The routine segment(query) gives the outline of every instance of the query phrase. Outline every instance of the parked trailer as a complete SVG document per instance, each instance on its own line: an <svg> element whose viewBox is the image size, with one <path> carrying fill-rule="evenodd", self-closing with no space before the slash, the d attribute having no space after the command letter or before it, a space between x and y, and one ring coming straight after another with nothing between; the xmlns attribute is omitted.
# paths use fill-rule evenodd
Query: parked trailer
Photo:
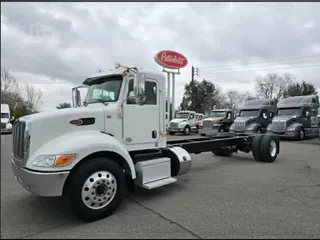
<svg viewBox="0 0 320 240"><path fill-rule="evenodd" d="M302 140L306 137L315 137L319 136L319 122L317 117L318 113L319 103L319 97L316 95L310 95L306 96L298 96L286 98L282 100L278 103L278 109L277 116L272 120L272 124L269 124L267 129L268 131L278 135L282 138L287 138L291 139Z"/></svg>
<svg viewBox="0 0 320 240"><path fill-rule="evenodd" d="M242 151L247 153L251 151L256 161L271 162L275 161L279 153L279 137L271 135L228 135L214 138L191 139L176 141L167 141L165 130L165 77L161 74L146 72L139 72L136 68L118 67L109 73L100 73L85 80L83 84L88 86L88 92L85 101L85 107L79 107L68 109L63 109L56 112L45 112L19 118L15 123L13 129L13 150L12 167L15 178L26 190L36 195L45 197L64 196L68 199L71 208L75 215L86 221L94 221L111 215L129 190L135 185L148 189L152 189L176 182L177 176L188 173L191 168L191 154L197 154L211 151L218 155L228 156L237 151ZM75 89L75 105L80 106L81 99L79 90Z"/></svg>

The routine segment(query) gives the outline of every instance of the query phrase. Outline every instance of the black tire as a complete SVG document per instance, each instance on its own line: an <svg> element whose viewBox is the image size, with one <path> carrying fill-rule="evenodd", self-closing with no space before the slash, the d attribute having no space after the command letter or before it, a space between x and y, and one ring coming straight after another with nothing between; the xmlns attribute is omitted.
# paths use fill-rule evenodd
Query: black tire
<svg viewBox="0 0 320 240"><path fill-rule="evenodd" d="M224 133L225 131L225 130L224 126L220 126L218 130L219 134L220 132Z"/></svg>
<svg viewBox="0 0 320 240"><path fill-rule="evenodd" d="M262 132L261 128L259 127L257 127L256 132L256 134L261 134Z"/></svg>
<svg viewBox="0 0 320 240"><path fill-rule="evenodd" d="M263 161L263 157L261 152L260 150L260 146L264 135L255 135L253 139L252 148L251 147L252 154L255 160L258 161Z"/></svg>
<svg viewBox="0 0 320 240"><path fill-rule="evenodd" d="M260 151L262 155L262 161L264 162L268 162L270 163L275 161L279 152L280 142L278 137L274 135L265 134L267 135L263 135L262 134L263 138L261 142ZM271 150L275 149L274 150L274 151Z"/></svg>
<svg viewBox="0 0 320 240"><path fill-rule="evenodd" d="M82 220L90 222L98 220L106 217L111 215L121 202L127 191L126 185L127 181L126 176L121 167L115 162L109 159L105 158L93 158L88 161L80 167L72 177L70 184L68 185L67 194L72 211L76 216ZM115 194L112 200L104 207L100 209L92 209L85 205L82 199L82 190L84 184L90 176L99 171L107 171L112 174L115 178L117 183L117 189Z"/></svg>
<svg viewBox="0 0 320 240"><path fill-rule="evenodd" d="M299 128L298 133L299 131L297 139L299 141L303 141L305 138L305 132L303 128Z"/></svg>
<svg viewBox="0 0 320 240"><path fill-rule="evenodd" d="M185 126L184 131L184 135L190 135L191 130L190 126L186 125L188 126Z"/></svg>
<svg viewBox="0 0 320 240"><path fill-rule="evenodd" d="M171 135L175 135L175 132L173 132L169 131L170 136Z"/></svg>
<svg viewBox="0 0 320 240"><path fill-rule="evenodd" d="M201 133L200 135L202 136L206 136L206 134Z"/></svg>
<svg viewBox="0 0 320 240"><path fill-rule="evenodd" d="M222 156L227 157L232 155L231 151L229 150L231 149L223 148L225 149L221 149L212 151L213 154L217 156Z"/></svg>

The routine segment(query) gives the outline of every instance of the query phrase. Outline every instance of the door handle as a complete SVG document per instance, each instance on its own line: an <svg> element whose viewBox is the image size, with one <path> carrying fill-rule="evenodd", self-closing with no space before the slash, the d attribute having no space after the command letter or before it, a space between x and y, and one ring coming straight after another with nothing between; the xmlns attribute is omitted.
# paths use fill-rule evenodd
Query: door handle
<svg viewBox="0 0 320 240"><path fill-rule="evenodd" d="M152 132L152 138L157 138L157 131L155 130L153 131Z"/></svg>

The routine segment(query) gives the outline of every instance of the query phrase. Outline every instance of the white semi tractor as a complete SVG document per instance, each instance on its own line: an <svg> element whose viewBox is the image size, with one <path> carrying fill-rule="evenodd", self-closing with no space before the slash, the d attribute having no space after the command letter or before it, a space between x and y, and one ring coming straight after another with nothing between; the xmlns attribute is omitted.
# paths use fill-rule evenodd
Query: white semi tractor
<svg viewBox="0 0 320 240"><path fill-rule="evenodd" d="M86 79L82 85L89 87L84 103L84 107L78 107L51 112L45 112L22 117L16 120L13 127L13 144L12 165L13 173L18 183L28 191L36 195L45 197L66 196L75 215L86 221L94 221L109 216L116 209L128 191L135 185L148 189L152 189L176 182L179 175L188 173L191 168L191 155L209 151L226 156L238 151L251 152L257 161L272 162L276 160L279 152L279 137L270 135L232 135L215 138L188 139L167 141L165 125L165 101L166 95L165 78L162 74L140 71L135 68L129 68L118 66L112 72L100 73ZM79 90L75 89L75 105L81 106L81 99Z"/></svg>
<svg viewBox="0 0 320 240"><path fill-rule="evenodd" d="M7 104L1 104L1 133L12 133L12 126L11 122L14 118L15 117L11 117L9 105Z"/></svg>

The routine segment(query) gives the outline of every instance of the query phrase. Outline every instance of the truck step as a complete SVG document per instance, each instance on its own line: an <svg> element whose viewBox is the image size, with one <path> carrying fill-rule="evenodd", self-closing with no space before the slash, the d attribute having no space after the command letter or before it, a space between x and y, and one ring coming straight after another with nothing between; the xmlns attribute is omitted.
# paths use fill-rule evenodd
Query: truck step
<svg viewBox="0 0 320 240"><path fill-rule="evenodd" d="M152 189L167 185L173 183L177 181L177 179L172 177L168 177L168 178L158 180L151 182L141 185L138 185L146 189Z"/></svg>

